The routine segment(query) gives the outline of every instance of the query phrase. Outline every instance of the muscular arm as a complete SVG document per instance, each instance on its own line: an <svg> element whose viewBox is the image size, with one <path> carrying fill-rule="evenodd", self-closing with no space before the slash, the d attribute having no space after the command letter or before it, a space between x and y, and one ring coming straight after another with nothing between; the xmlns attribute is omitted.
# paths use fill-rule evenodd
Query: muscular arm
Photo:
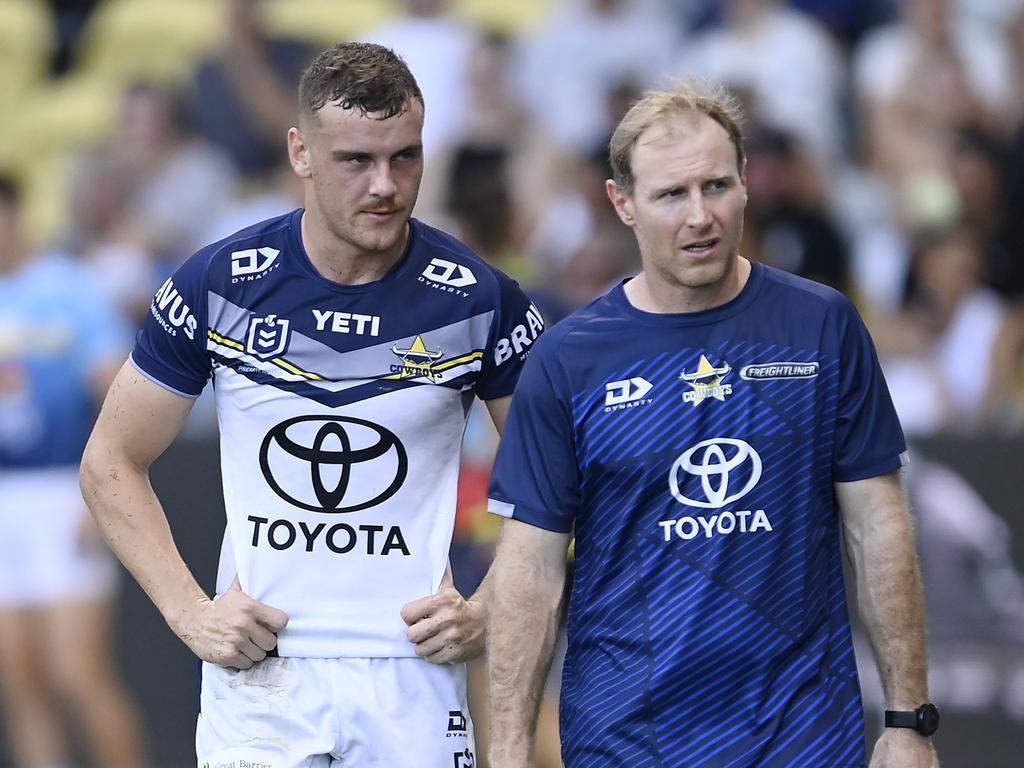
<svg viewBox="0 0 1024 768"><path fill-rule="evenodd" d="M162 507L151 486L148 473L151 463L160 456L178 433L192 405L192 400L170 393L142 376L130 363L125 363L115 377L83 456L81 468L81 486L86 501L106 541L156 605L173 631L203 660L246 669L277 643L273 633L283 627L283 614L245 596L238 588L214 604L200 587L179 554Z"/></svg>
<svg viewBox="0 0 1024 768"><path fill-rule="evenodd" d="M488 630L488 708L491 731L490 761L492 765L504 768L527 768L531 763L538 711L556 640L564 592L569 535L548 531L514 520L506 520L492 570L493 592Z"/></svg>
<svg viewBox="0 0 1024 768"><path fill-rule="evenodd" d="M911 710L928 701L926 630L923 590L917 560L914 531L899 473L848 483L836 483L836 491L841 510L846 549L856 581L858 609L868 634L880 672L886 709ZM887 729L876 747L872 767L893 765L930 766L934 757L930 742L909 729Z"/></svg>

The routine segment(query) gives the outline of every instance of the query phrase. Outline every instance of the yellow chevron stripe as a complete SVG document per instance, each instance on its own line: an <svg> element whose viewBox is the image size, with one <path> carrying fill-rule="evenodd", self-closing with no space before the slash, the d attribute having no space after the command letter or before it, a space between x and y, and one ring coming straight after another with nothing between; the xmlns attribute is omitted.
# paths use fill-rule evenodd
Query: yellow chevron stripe
<svg viewBox="0 0 1024 768"><path fill-rule="evenodd" d="M483 351L477 351L459 358L455 358L433 366L433 370L438 371L444 371L462 364L483 358Z"/></svg>
<svg viewBox="0 0 1024 768"><path fill-rule="evenodd" d="M314 381L323 381L324 378L316 374L302 370L282 358L274 358L271 362L292 373Z"/></svg>
<svg viewBox="0 0 1024 768"><path fill-rule="evenodd" d="M208 337L220 344L236 349L240 351L244 351L244 345L239 342L229 338L221 336L212 330L208 330Z"/></svg>
<svg viewBox="0 0 1024 768"><path fill-rule="evenodd" d="M325 377L309 372L305 371L295 366L282 358L274 358L270 362L285 370L313 381L323 381ZM244 352L246 351L243 344L232 339L220 335L212 330L208 330L208 336L216 342L225 346Z"/></svg>

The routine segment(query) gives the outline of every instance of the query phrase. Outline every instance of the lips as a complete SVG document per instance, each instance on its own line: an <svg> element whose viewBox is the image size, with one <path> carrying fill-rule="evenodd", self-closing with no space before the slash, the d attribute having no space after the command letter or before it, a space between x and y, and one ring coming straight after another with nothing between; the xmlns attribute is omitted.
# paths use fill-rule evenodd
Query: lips
<svg viewBox="0 0 1024 768"><path fill-rule="evenodd" d="M712 238L693 242L682 247L682 250L692 254L700 255L708 253L716 247L719 242L719 238Z"/></svg>

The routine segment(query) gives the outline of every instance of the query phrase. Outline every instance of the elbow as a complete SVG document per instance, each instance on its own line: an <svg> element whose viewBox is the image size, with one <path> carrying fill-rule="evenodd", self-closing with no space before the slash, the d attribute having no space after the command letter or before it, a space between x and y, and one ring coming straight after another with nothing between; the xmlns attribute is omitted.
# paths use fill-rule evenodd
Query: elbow
<svg viewBox="0 0 1024 768"><path fill-rule="evenodd" d="M84 499L91 510L95 509L94 501L102 491L104 474L98 452L93 440L90 440L82 456L79 469L79 484ZM107 473L113 470L109 467Z"/></svg>
<svg viewBox="0 0 1024 768"><path fill-rule="evenodd" d="M79 484L84 500L95 515L100 505L97 503L109 493L116 495L116 489L111 487L126 478L130 465L113 450L97 439L95 433L88 443L83 453L79 470Z"/></svg>

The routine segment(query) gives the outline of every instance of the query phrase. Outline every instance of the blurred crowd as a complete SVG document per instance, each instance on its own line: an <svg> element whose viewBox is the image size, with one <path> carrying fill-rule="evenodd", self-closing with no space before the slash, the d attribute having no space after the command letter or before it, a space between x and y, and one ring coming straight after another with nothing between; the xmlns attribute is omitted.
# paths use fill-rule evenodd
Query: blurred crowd
<svg viewBox="0 0 1024 768"><path fill-rule="evenodd" d="M907 435L1024 433L1024 0L290 0L0 0L0 175L10 183L0 205L0 284L35 261L60 259L63 279L102 301L126 329L139 325L159 284L199 246L301 205L301 187L286 161L285 132L294 122L296 84L310 56L339 39L363 39L391 46L407 60L424 92L426 173L416 216L452 232L524 285L551 324L638 268L637 246L604 197L610 131L639 92L690 73L729 85L745 104L749 200L741 254L834 286L852 296L867 320ZM465 569L469 582L485 568L486 555L474 545L493 536L495 523L483 513L487 473L495 442L485 419L474 419L467 435L457 545L476 566ZM0 406L6 395L5 359L19 342L0 314ZM213 431L212 409L198 407L195 429Z"/></svg>
<svg viewBox="0 0 1024 768"><path fill-rule="evenodd" d="M417 215L451 230L533 292L551 321L557 319L636 267L636 248L603 196L609 130L640 91L689 72L728 84L746 103L750 199L743 255L834 285L854 297L871 326L907 433L1024 430L1024 260L1019 256L1024 239L1024 3L1019 0L558 0L509 5L487 0L350 0L343 15L324 0L239 0L164 2L160 0L2 0L3 57L38 61L1 67L24 78L0 86L0 99L8 98L0 167L22 185L26 236L35 249L68 253L95 277L110 304L136 323L165 275L201 245L299 204L298 186L286 162L283 135L293 121L295 84L308 58L343 33L392 46L408 60L425 93L427 173ZM44 24L49 36L32 43L31 24Z"/></svg>

